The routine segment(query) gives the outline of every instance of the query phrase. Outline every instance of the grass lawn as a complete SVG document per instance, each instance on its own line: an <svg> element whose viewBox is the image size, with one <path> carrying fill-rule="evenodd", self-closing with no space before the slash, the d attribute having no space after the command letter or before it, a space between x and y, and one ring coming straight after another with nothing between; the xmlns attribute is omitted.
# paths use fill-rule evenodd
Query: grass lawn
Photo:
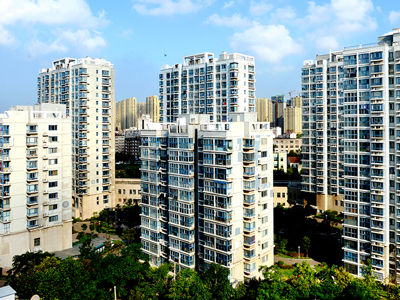
<svg viewBox="0 0 400 300"><path fill-rule="evenodd" d="M294 269L280 269L280 272L281 270L283 277L284 275L284 279L288 279L292 276Z"/></svg>

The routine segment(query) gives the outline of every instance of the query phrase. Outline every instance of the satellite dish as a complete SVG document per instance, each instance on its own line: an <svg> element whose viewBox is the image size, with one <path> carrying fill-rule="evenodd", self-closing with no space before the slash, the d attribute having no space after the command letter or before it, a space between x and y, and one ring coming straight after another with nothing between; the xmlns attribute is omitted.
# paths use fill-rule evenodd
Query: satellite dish
<svg viewBox="0 0 400 300"><path fill-rule="evenodd" d="M40 300L40 297L36 294L37 295L33 295L30 299L31 300Z"/></svg>

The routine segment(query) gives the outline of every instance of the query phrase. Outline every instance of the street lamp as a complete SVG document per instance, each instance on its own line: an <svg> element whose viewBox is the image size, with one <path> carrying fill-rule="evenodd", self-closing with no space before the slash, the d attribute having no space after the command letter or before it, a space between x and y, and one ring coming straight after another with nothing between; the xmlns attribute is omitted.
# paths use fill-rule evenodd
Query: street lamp
<svg viewBox="0 0 400 300"><path fill-rule="evenodd" d="M300 260L300 246L298 246L298 257Z"/></svg>

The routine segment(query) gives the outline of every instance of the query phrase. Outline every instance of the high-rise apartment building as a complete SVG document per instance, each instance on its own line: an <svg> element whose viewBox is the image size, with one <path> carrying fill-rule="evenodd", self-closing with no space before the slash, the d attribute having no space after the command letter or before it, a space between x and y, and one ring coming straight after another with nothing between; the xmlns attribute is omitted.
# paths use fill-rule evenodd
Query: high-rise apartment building
<svg viewBox="0 0 400 300"><path fill-rule="evenodd" d="M137 107L137 101L135 97L133 97L121 101L116 103L116 126L118 130L122 130L137 126L137 120L138 120L136 111Z"/></svg>
<svg viewBox="0 0 400 300"><path fill-rule="evenodd" d="M273 121L273 106L272 101L268 98L258 98L257 101L257 118L258 122L268 122L272 123Z"/></svg>
<svg viewBox="0 0 400 300"><path fill-rule="evenodd" d="M295 107L289 106L285 108L283 117L284 121L284 126L285 132L292 132L297 134L301 134L302 130L302 110L301 106L299 107Z"/></svg>
<svg viewBox="0 0 400 300"><path fill-rule="evenodd" d="M146 115L146 102L139 102L141 103L137 103L137 117L136 121L137 119L135 126L136 127L138 126L137 122L141 117L142 119L142 116Z"/></svg>
<svg viewBox="0 0 400 300"><path fill-rule="evenodd" d="M71 182L72 178L71 161L71 118L66 116L66 105L44 104L38 104L34 106L14 106L4 113L0 114L0 254L0 266L4 271L12 267L12 260L14 255L19 255L28 251L55 251L62 250L72 247L72 225Z"/></svg>
<svg viewBox="0 0 400 300"><path fill-rule="evenodd" d="M115 124L114 79L114 69L111 63L103 59L94 59L87 57L82 59L66 58L54 61L51 68L40 70L38 80L38 103L60 103L66 105L67 115L71 116L72 122L72 188L73 210L76 217L88 218L92 216L94 212L99 212L105 208L114 206L114 177L115 172L113 168L115 155L114 141L115 137Z"/></svg>
<svg viewBox="0 0 400 300"><path fill-rule="evenodd" d="M142 192L141 237L143 251L149 255L153 264L158 265L164 262L173 262L178 270L185 268L194 268L200 271L205 271L211 263L217 263L229 269L231 280L247 280L260 275L258 270L260 266L273 264L273 160L273 149L272 132L269 127L269 123L256 122L256 114L231 114L229 123L211 123L209 115L183 115L174 123L150 123L141 133L142 142L141 153Z"/></svg>
<svg viewBox="0 0 400 300"><path fill-rule="evenodd" d="M344 197L344 225L343 229L344 253L344 266L351 273L357 276L362 276L362 265L367 259L371 259L373 270L380 280L388 278L399 281L400 276L397 257L400 252L400 236L398 230L397 206L400 201L399 190L400 142L399 144L400 131L398 116L400 109L400 28L378 38L378 44L361 45L315 57L317 62L305 61L302 72L303 126L303 191L317 194L317 199L326 210L334 205L328 201L332 195L340 195Z"/></svg>
<svg viewBox="0 0 400 300"><path fill-rule="evenodd" d="M150 118L154 121L152 122L157 123L159 122L160 114L160 104L158 96L152 95L154 96L146 97L146 115L150 115Z"/></svg>
<svg viewBox="0 0 400 300"><path fill-rule="evenodd" d="M213 53L206 52L194 55L184 57L184 64L176 64L172 66L166 65L162 66L159 76L160 122L175 122L179 114L210 114L212 122L226 122L230 113L239 112L255 112L255 66L254 57L235 53L227 54L224 50L218 60Z"/></svg>
<svg viewBox="0 0 400 300"><path fill-rule="evenodd" d="M284 127L284 111L286 108L287 102L286 104L285 96L283 95L278 95L276 96L272 96L271 98L272 104L272 108L273 120L272 127L279 127L282 129L282 133L286 133L286 129Z"/></svg>

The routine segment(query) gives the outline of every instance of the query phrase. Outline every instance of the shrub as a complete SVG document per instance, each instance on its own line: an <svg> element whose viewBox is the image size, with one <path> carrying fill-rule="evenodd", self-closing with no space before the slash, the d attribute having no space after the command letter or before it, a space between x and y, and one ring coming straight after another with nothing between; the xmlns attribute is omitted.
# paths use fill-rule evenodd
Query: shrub
<svg viewBox="0 0 400 300"><path fill-rule="evenodd" d="M280 260L278 262L278 266L283 267L281 266L285 265L284 261Z"/></svg>

